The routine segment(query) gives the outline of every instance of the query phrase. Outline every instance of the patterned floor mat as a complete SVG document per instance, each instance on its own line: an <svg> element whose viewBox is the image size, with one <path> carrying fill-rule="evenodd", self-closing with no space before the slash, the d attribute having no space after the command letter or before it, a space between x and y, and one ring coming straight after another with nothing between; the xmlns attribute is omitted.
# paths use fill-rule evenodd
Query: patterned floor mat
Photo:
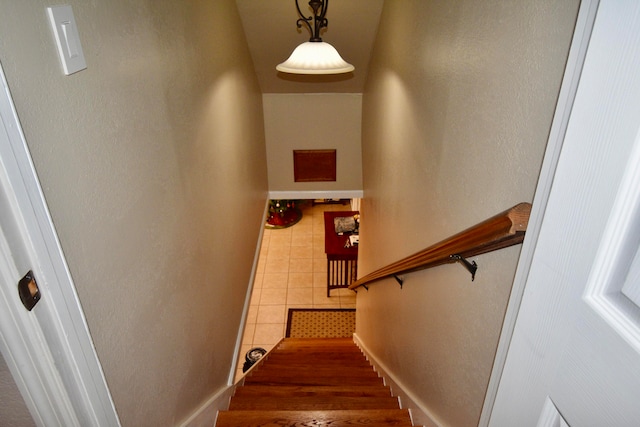
<svg viewBox="0 0 640 427"><path fill-rule="evenodd" d="M355 309L289 309L288 314L286 333L286 337L297 338L334 338L351 337L355 331Z"/></svg>

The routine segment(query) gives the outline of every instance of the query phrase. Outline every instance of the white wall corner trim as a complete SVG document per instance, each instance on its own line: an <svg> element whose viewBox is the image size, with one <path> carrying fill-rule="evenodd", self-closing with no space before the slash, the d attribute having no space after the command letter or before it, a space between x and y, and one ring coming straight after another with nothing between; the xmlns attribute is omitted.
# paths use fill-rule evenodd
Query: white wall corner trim
<svg viewBox="0 0 640 427"><path fill-rule="evenodd" d="M410 410L413 425L421 425L425 427L440 427L442 424L437 421L435 417L431 415L429 411L421 405L419 399L414 395L406 390L405 386L393 376L385 366L377 360L367 347L361 340L355 332L353 335L354 341L365 355L376 371L384 380L385 384L390 387L393 395L399 397L401 408Z"/></svg>

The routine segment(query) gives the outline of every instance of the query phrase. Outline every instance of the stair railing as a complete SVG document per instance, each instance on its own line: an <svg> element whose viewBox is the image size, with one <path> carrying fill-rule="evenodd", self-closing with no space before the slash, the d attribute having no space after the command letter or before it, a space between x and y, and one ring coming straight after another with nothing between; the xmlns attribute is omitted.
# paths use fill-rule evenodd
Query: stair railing
<svg viewBox="0 0 640 427"><path fill-rule="evenodd" d="M469 262L466 258L497 250L521 243L524 238L531 210L531 203L521 203L513 207L423 250L377 270L353 282L348 288L354 291L361 286L368 290L367 285L372 282L393 276L402 288L403 279L400 275L449 263L459 262L468 269L474 279L477 266L475 262Z"/></svg>

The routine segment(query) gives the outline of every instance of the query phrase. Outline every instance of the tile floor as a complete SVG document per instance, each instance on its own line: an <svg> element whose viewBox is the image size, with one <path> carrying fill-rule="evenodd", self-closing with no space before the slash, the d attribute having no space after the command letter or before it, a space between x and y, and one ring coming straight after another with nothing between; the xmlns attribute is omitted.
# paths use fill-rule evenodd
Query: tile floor
<svg viewBox="0 0 640 427"><path fill-rule="evenodd" d="M328 299L326 286L327 262L324 250L324 211L346 211L351 210L350 204L318 204L313 207L310 201L304 203L301 208L303 213L302 219L292 227L281 229L265 229L259 259L257 271L241 348L236 379L241 376L246 352L252 348L259 347L269 350L285 335L288 308L355 308L357 294L347 289L332 290Z"/></svg>

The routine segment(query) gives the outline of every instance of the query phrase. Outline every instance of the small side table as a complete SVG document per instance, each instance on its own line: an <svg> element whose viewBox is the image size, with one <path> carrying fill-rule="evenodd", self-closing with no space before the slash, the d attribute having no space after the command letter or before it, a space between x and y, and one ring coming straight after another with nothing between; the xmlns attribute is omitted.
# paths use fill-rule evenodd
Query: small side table
<svg viewBox="0 0 640 427"><path fill-rule="evenodd" d="M324 213L325 243L325 252L327 256L327 297L330 297L330 293L331 289L347 288L351 283L357 279L357 271L358 245L353 245L349 247L345 247L351 233L345 233L339 236L335 231L334 222L334 218L339 217L347 217L359 214L359 211L332 211Z"/></svg>

